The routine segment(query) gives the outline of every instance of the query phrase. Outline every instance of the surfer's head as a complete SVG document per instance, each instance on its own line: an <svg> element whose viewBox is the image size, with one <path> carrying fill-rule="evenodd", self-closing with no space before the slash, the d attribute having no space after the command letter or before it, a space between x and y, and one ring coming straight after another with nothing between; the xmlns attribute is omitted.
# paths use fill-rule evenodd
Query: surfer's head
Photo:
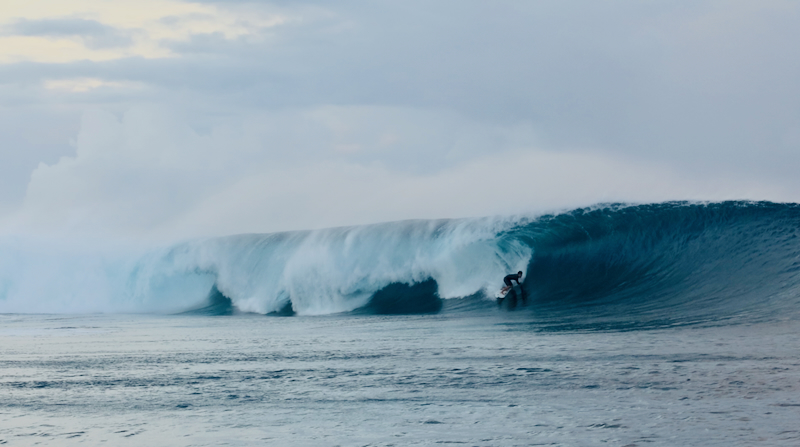
<svg viewBox="0 0 800 447"><path fill-rule="evenodd" d="M518 276L520 279L523 275L523 272L522 271L518 271L517 277Z"/></svg>

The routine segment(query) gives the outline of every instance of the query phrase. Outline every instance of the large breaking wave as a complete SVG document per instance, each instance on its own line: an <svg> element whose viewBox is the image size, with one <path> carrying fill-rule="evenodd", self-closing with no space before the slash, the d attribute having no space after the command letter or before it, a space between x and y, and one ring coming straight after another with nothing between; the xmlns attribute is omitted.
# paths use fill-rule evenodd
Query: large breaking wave
<svg viewBox="0 0 800 447"><path fill-rule="evenodd" d="M343 312L394 313L496 311L492 298L506 273L524 270L525 305L516 308L531 318L570 325L588 321L615 324L680 324L710 320L795 318L800 311L800 206L792 204L728 202L707 204L685 203L599 206L552 215L400 222L312 231L245 235L191 241L147 252L109 249L90 253L21 241L4 241L0 255L0 312L176 312L225 313L243 312L314 315Z"/></svg>

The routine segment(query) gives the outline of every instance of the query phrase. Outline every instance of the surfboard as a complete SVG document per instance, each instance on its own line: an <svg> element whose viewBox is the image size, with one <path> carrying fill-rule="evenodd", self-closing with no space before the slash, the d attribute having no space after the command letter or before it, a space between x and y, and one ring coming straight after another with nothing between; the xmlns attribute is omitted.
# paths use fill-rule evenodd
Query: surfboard
<svg viewBox="0 0 800 447"><path fill-rule="evenodd" d="M521 286L515 285L513 287L508 289L505 293L501 290L497 292L495 296L498 305L507 307L510 310L516 308L519 300L524 305L527 300L524 289ZM514 293L510 293L513 289Z"/></svg>
<svg viewBox="0 0 800 447"><path fill-rule="evenodd" d="M509 288L505 291L502 289L496 293L495 298L500 299L507 297L509 293L514 289L515 293L520 293L522 290L520 286L515 284L510 288Z"/></svg>

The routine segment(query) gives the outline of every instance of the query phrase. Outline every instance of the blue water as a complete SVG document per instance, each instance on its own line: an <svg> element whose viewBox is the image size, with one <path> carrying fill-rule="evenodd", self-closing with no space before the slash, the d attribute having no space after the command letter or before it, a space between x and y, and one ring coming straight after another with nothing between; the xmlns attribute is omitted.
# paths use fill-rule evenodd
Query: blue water
<svg viewBox="0 0 800 447"><path fill-rule="evenodd" d="M800 332L793 322L721 326L692 326L632 331L578 331L532 332L516 321L517 315L453 316L441 314L292 317L232 316L25 315L0 317L0 441L10 445L329 446L426 446L449 445L508 446L529 445L706 446L799 445L800 439Z"/></svg>
<svg viewBox="0 0 800 447"><path fill-rule="evenodd" d="M160 247L93 246L18 239L0 240L0 441L13 445L443 445L720 445L800 445L800 205L729 202L704 204L607 205L549 215L390 223L315 231L191 240ZM524 271L522 290L499 303L494 297L504 274Z"/></svg>

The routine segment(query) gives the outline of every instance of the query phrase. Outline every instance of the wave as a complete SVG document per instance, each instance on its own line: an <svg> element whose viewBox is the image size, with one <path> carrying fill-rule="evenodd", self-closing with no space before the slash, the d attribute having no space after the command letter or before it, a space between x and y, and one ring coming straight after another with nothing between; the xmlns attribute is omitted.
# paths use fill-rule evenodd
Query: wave
<svg viewBox="0 0 800 447"><path fill-rule="evenodd" d="M143 253L129 250L77 254L73 250L5 241L0 252L0 312L185 312L218 315L246 312L279 315L317 315L345 312L375 314L458 312L499 312L492 299L507 273L524 270L524 299L514 308L530 322L551 327L628 327L795 318L800 312L800 205L763 202L671 203L642 205L602 205L549 215L397 222L313 231L241 235L190 241Z"/></svg>
<svg viewBox="0 0 800 447"><path fill-rule="evenodd" d="M800 207L795 204L779 204L764 202L726 202L705 204L674 203L633 206L612 206L578 210L557 216L545 216L524 230L532 237L536 250L528 269L527 284L539 313L567 326L582 325L621 327L664 326L702 322L721 322L796 319L800 309Z"/></svg>

